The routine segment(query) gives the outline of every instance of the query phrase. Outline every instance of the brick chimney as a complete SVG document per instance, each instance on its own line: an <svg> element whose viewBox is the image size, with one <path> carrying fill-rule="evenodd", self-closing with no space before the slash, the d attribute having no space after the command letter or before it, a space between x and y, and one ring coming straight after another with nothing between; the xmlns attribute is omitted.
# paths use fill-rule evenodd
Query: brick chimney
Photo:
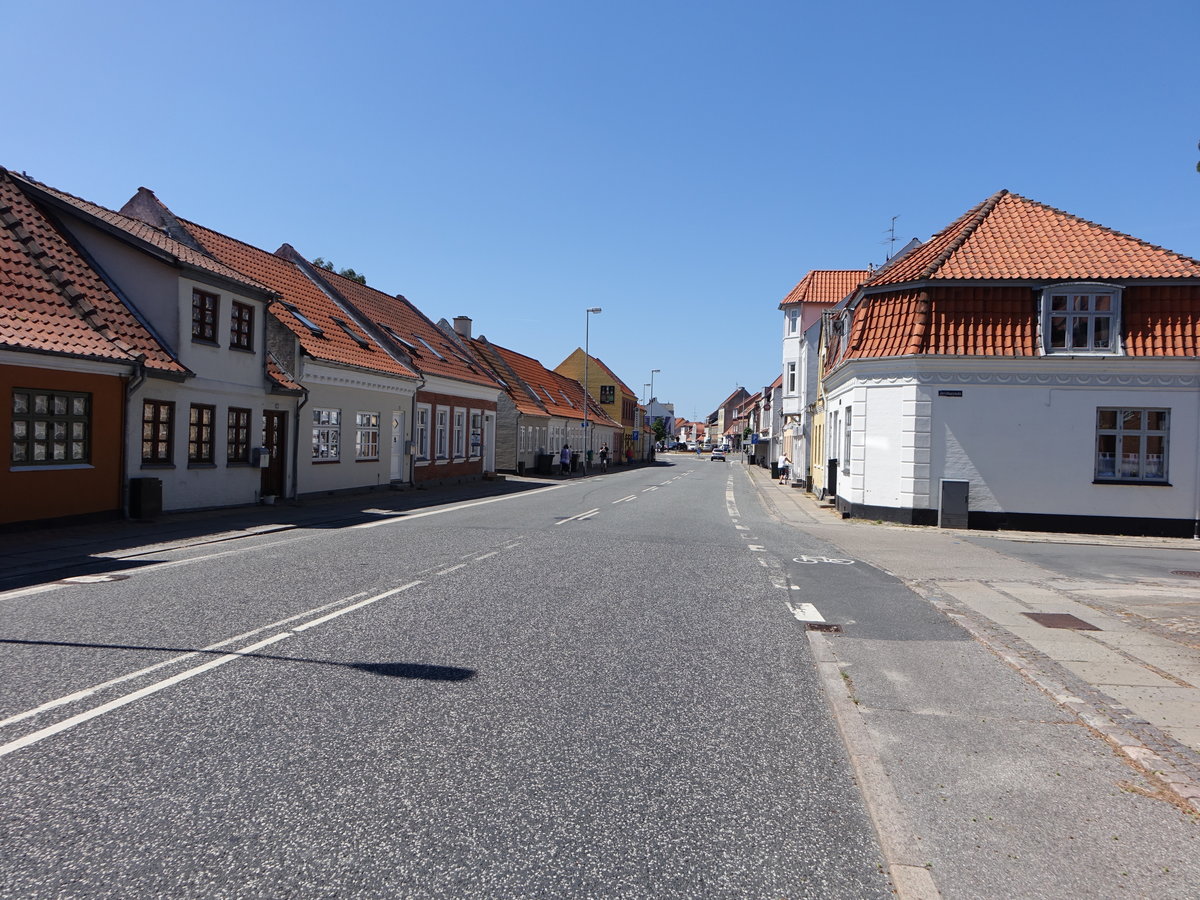
<svg viewBox="0 0 1200 900"><path fill-rule="evenodd" d="M472 318L465 316L456 316L453 320L453 327L455 332L460 336L469 341L472 337Z"/></svg>

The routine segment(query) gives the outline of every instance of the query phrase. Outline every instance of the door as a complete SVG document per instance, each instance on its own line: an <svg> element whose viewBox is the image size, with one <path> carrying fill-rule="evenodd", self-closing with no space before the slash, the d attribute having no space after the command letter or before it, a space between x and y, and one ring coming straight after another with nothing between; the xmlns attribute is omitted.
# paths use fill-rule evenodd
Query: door
<svg viewBox="0 0 1200 900"><path fill-rule="evenodd" d="M261 469L260 486L260 496L283 496L285 483L286 413L281 411L264 410L263 423L262 446L269 455L268 467Z"/></svg>
<svg viewBox="0 0 1200 900"><path fill-rule="evenodd" d="M950 480L942 479L941 484L938 527L965 529L969 527L969 482L961 480Z"/></svg>
<svg viewBox="0 0 1200 900"><path fill-rule="evenodd" d="M406 433L404 413L395 409L392 414L390 477L392 481L403 481L405 470L404 464L406 441Z"/></svg>
<svg viewBox="0 0 1200 900"><path fill-rule="evenodd" d="M496 472L495 440L495 414L490 412L484 412L483 450L484 472Z"/></svg>

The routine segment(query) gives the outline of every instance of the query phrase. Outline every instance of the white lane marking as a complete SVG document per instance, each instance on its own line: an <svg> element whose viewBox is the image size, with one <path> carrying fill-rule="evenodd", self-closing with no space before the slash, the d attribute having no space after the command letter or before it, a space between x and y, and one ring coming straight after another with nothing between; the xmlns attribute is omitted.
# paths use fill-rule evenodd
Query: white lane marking
<svg viewBox="0 0 1200 900"><path fill-rule="evenodd" d="M634 501L637 499L636 495L630 495L611 502L613 504Z"/></svg>
<svg viewBox="0 0 1200 900"><path fill-rule="evenodd" d="M385 518L352 526L357 529L370 528L407 522L420 518L452 512L503 501L542 495L549 491L561 489L568 486L566 483L543 488L525 493L513 494L460 504L448 507L400 516Z"/></svg>
<svg viewBox="0 0 1200 900"><path fill-rule="evenodd" d="M597 509L579 516L578 521L584 521L592 518L598 514L599 510Z"/></svg>
<svg viewBox="0 0 1200 900"><path fill-rule="evenodd" d="M64 585L56 584L44 584L21 589L16 589L0 593L0 600L13 599L45 592L58 590L64 587Z"/></svg>
<svg viewBox="0 0 1200 900"><path fill-rule="evenodd" d="M758 563L763 567L769 567L768 561L762 558L758 558Z"/></svg>
<svg viewBox="0 0 1200 900"><path fill-rule="evenodd" d="M754 552L765 552L766 548L764 546L755 544L749 544L746 548Z"/></svg>
<svg viewBox="0 0 1200 900"><path fill-rule="evenodd" d="M351 601L363 596L365 592L360 592L302 612L211 644L197 650L184 653L158 663L86 688L47 702L37 707L14 715L0 721L2 727L30 718L52 709L80 700L117 685L143 676L206 652L210 652L251 637L264 631L280 627L294 621Z"/></svg>
<svg viewBox="0 0 1200 900"><path fill-rule="evenodd" d="M660 483L659 487L660 486L666 486L670 484L675 479L672 479L665 482Z"/></svg>
<svg viewBox="0 0 1200 900"><path fill-rule="evenodd" d="M658 486L652 486L650 487L644 488L642 492L650 492L658 490Z"/></svg>
<svg viewBox="0 0 1200 900"><path fill-rule="evenodd" d="M201 674L292 636L292 632L283 632L173 676L44 728L0 746L0 757L24 748L90 720L193 677Z"/></svg>
<svg viewBox="0 0 1200 900"><path fill-rule="evenodd" d="M737 530L743 531L747 531L750 530L749 527L745 526L739 524L735 526Z"/></svg>
<svg viewBox="0 0 1200 900"><path fill-rule="evenodd" d="M445 575L465 567L467 563L460 563L442 570L434 573L437 576Z"/></svg>
<svg viewBox="0 0 1200 900"><path fill-rule="evenodd" d="M481 561L488 558L498 555L500 551L493 551L482 555L475 557L475 561Z"/></svg>
<svg viewBox="0 0 1200 900"><path fill-rule="evenodd" d="M556 526L568 523L574 521L589 518L600 511L596 508L570 517L565 518L555 523Z"/></svg>
<svg viewBox="0 0 1200 900"><path fill-rule="evenodd" d="M792 585L789 590L793 590L798 591L802 589L800 586L796 585Z"/></svg>
<svg viewBox="0 0 1200 900"><path fill-rule="evenodd" d="M791 610L794 617L799 621L814 622L826 622L824 618L814 605L809 603L787 604Z"/></svg>
<svg viewBox="0 0 1200 900"><path fill-rule="evenodd" d="M421 584L423 581L417 580L366 599L295 627L293 631L300 632L331 620L340 616Z"/></svg>

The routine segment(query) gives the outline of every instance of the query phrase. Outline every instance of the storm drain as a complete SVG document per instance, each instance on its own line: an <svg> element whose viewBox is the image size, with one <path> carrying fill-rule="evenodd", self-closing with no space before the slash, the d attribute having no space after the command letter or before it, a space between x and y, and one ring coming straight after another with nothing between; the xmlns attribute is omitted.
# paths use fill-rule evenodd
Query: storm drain
<svg viewBox="0 0 1200 900"><path fill-rule="evenodd" d="M1062 613L1044 613L1022 612L1023 615L1048 628L1100 631L1101 629L1084 621L1073 615Z"/></svg>
<svg viewBox="0 0 1200 900"><path fill-rule="evenodd" d="M827 622L805 622L807 630L829 633L842 633L842 629L840 625Z"/></svg>
<svg viewBox="0 0 1200 900"><path fill-rule="evenodd" d="M1169 574L1180 576L1196 578L1200 578L1200 571L1180 570L1174 570Z"/></svg>

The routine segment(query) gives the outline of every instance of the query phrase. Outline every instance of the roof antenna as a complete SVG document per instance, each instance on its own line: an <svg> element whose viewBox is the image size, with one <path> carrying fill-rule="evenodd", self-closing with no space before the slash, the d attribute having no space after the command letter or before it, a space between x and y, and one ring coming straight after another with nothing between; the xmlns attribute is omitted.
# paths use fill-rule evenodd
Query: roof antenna
<svg viewBox="0 0 1200 900"><path fill-rule="evenodd" d="M880 243L885 243L889 245L889 249L887 259L890 260L894 253L894 245L896 240L895 231L895 222L899 216L891 216L891 223L889 229L884 233L889 233L889 239Z"/></svg>

